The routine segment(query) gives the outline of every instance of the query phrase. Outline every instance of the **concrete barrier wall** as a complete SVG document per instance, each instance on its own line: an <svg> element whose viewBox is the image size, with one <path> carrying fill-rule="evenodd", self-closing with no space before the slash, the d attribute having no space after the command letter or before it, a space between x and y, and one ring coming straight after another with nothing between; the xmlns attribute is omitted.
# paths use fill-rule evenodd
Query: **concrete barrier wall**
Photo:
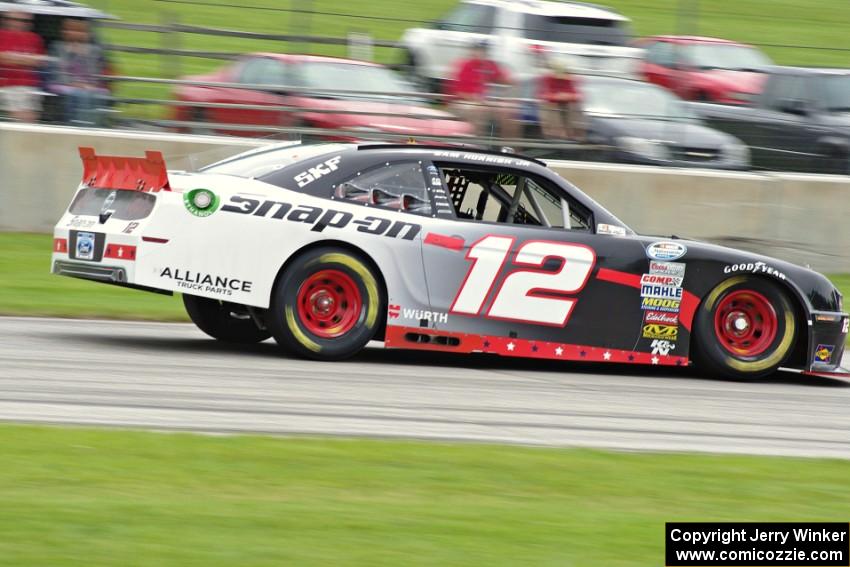
<svg viewBox="0 0 850 567"><path fill-rule="evenodd" d="M596 199L639 233L691 237L759 252L829 272L850 272L850 177L800 174L754 174L573 162L551 162L552 168ZM266 142L256 140L132 132L84 130L71 128L10 125L0 125L0 230L49 232L67 204L80 179L81 166L77 151L78 146L93 146L98 153L141 156L145 150L160 150L171 169L193 169Z"/></svg>

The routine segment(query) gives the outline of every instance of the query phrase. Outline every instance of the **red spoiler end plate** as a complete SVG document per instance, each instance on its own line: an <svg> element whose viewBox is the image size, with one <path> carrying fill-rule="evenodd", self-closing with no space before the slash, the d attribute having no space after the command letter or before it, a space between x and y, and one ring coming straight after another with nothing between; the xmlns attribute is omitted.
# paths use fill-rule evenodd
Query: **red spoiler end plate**
<svg viewBox="0 0 850 567"><path fill-rule="evenodd" d="M160 151L145 151L145 158L116 156L96 155L95 150L89 147L79 147L79 154L83 163L83 183L93 188L116 189L157 192L161 190L170 190L170 186L164 159Z"/></svg>

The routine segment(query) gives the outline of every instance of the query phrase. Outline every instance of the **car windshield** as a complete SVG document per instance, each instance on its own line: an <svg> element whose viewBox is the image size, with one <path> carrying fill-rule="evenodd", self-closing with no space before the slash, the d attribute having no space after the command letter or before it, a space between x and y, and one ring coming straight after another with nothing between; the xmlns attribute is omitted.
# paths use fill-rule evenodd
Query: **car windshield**
<svg viewBox="0 0 850 567"><path fill-rule="evenodd" d="M321 90L335 90L360 92L375 95L385 93L412 93L415 89L394 72L384 67L336 62L311 62L297 66L295 72L299 86Z"/></svg>
<svg viewBox="0 0 850 567"><path fill-rule="evenodd" d="M676 121L695 120L694 116L688 109L685 103L664 89L651 85L634 81L595 80L587 78L579 84L583 96L585 112L589 114L670 120Z"/></svg>
<svg viewBox="0 0 850 567"><path fill-rule="evenodd" d="M704 43L685 46L685 55L687 62L699 68L708 70L713 69L751 71L761 71L766 67L772 65L772 61L759 50L749 47L737 45Z"/></svg>
<svg viewBox="0 0 850 567"><path fill-rule="evenodd" d="M546 16L534 14L526 14L523 32L526 38L539 41L604 45L627 46L629 41L629 31L625 21L613 19L554 16Z"/></svg>
<svg viewBox="0 0 850 567"><path fill-rule="evenodd" d="M831 112L850 112L850 75L842 76L830 76L825 79L824 86L825 105Z"/></svg>

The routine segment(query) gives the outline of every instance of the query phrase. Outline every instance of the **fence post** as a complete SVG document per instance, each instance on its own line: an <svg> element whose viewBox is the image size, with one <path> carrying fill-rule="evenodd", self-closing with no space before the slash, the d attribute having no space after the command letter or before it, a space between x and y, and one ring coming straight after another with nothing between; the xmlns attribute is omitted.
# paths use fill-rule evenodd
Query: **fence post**
<svg viewBox="0 0 850 567"><path fill-rule="evenodd" d="M160 12L160 24L170 29L170 31L158 34L160 37L160 48L164 50L177 50L182 48L182 34L175 29L180 22L178 14L167 12ZM160 63L160 75L165 78L175 78L181 76L181 57L178 55L170 55L163 53L159 57Z"/></svg>

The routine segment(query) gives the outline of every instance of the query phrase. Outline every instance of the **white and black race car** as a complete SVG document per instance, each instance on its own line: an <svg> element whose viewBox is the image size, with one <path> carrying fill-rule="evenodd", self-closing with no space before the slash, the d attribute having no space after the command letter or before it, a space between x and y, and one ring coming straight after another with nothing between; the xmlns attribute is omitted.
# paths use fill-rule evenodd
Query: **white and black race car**
<svg viewBox="0 0 850 567"><path fill-rule="evenodd" d="M710 374L743 378L759 378L783 366L809 373L838 373L850 319L843 309L841 294L822 274L777 260L689 240L638 236L612 214L540 162L520 156L467 149L410 145L327 144L311 146L273 145L244 153L193 173L167 171L161 155L151 151L143 158L101 156L83 147L84 176L68 210L55 227L52 272L161 293L181 292L188 314L201 330L218 340L247 343L273 338L286 350L315 359L336 360L353 356L374 338L389 347L565 360L683 366L694 362Z"/></svg>

